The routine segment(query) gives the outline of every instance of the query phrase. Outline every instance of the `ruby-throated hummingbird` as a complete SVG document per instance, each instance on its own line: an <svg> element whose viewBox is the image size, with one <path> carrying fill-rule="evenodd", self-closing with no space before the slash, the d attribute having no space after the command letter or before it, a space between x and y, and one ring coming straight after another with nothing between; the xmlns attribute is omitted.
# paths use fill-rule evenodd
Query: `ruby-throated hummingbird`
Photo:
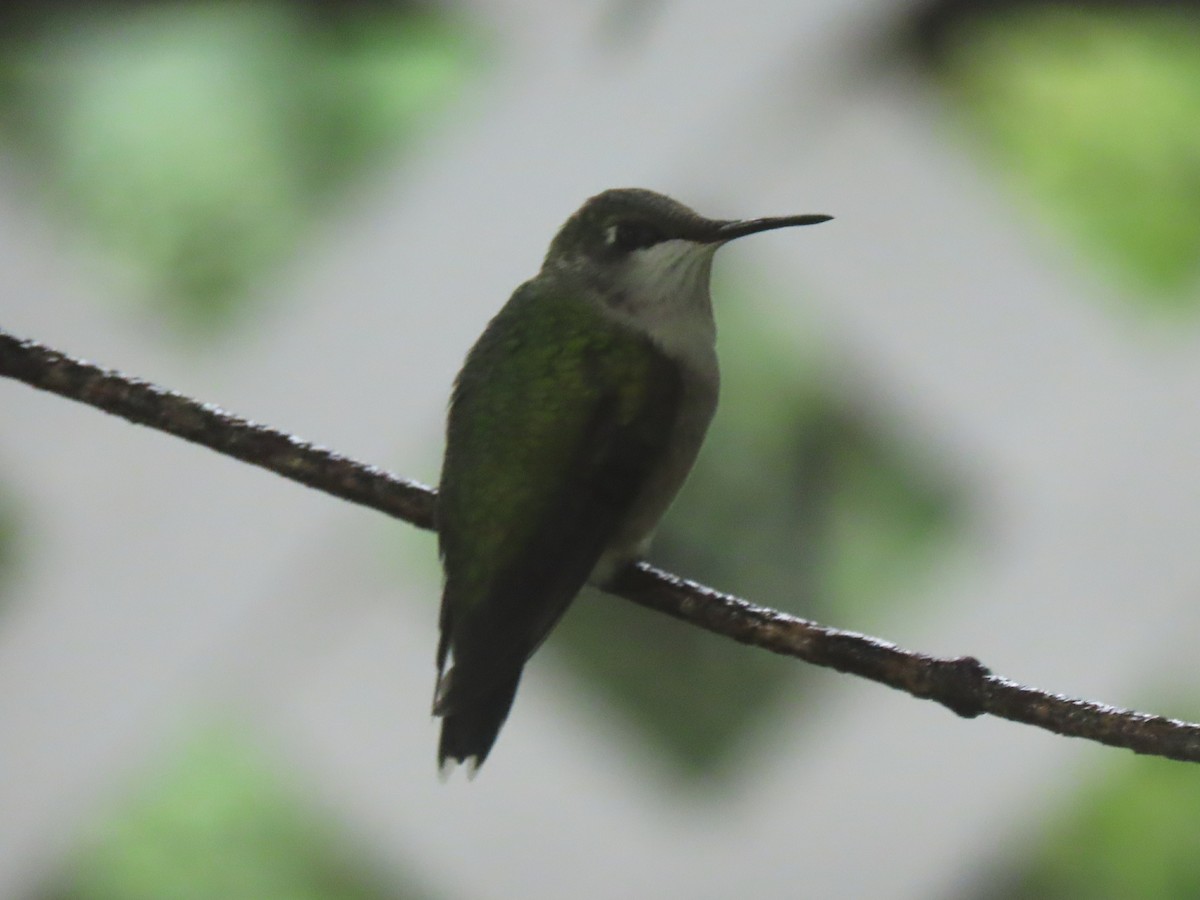
<svg viewBox="0 0 1200 900"><path fill-rule="evenodd" d="M707 219L666 196L640 189L614 189L590 198L558 231L537 276L519 287L473 346L455 383L448 415L447 442L436 507L439 546L445 574L437 658L439 677L432 711L443 719L438 760L484 762L510 709L524 665L586 582L600 584L644 553L652 533L691 469L717 404L719 378L709 284L713 254L725 242L760 231L827 221L828 215L803 215L735 221Z"/></svg>

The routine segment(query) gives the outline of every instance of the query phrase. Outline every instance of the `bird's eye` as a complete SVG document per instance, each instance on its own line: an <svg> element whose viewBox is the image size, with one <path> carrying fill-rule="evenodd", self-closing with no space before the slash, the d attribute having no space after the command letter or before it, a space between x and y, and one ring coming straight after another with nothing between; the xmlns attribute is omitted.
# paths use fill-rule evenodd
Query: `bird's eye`
<svg viewBox="0 0 1200 900"><path fill-rule="evenodd" d="M643 221L628 220L619 222L611 226L608 231L608 243L622 251L627 252L652 246L665 240L665 236L657 227Z"/></svg>

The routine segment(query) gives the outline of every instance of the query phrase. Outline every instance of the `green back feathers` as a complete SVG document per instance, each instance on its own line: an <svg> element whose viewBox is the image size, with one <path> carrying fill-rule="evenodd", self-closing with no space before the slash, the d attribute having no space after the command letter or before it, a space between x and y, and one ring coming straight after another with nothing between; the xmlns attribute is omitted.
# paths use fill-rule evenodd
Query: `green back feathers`
<svg viewBox="0 0 1200 900"><path fill-rule="evenodd" d="M680 371L648 338L610 320L584 299L560 295L544 280L524 285L495 318L470 353L455 387L450 409L446 452L437 506L439 540L446 575L437 663L441 673L433 710L443 718L439 760L485 759L509 710L524 664L582 587L670 442L683 391ZM444 671L452 649L453 668Z"/></svg>
<svg viewBox="0 0 1200 900"><path fill-rule="evenodd" d="M632 451L611 446L618 436L649 456L669 437L670 412L679 390L677 371L647 339L609 319L583 299L562 298L525 284L493 320L471 352L457 381L451 404L447 450L439 496L439 529L442 549L458 601L471 605L482 600L495 576L529 547L534 531L542 529L581 479L593 480L606 455L620 457Z"/></svg>

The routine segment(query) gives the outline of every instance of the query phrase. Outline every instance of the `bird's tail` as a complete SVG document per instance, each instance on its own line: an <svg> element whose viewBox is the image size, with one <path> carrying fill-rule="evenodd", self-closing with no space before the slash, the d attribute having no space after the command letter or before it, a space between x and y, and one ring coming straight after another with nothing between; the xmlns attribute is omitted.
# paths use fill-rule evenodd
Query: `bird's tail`
<svg viewBox="0 0 1200 900"><path fill-rule="evenodd" d="M520 669L511 678L500 680L498 684L485 692L465 698L456 697L448 684L440 685L434 713L442 717L442 728L438 753L439 765L444 771L448 760L455 760L461 763L474 758L473 768L477 769L486 759L511 708L521 675ZM451 670L445 678L454 676Z"/></svg>

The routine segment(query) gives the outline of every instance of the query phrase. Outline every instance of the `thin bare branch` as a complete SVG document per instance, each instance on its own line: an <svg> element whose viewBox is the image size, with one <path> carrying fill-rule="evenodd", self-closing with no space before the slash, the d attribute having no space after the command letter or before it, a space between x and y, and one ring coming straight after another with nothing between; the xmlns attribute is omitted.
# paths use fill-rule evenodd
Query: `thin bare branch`
<svg viewBox="0 0 1200 900"><path fill-rule="evenodd" d="M621 571L610 586L611 593L739 642L882 683L920 698L934 700L964 718L987 714L1075 737L1182 761L1200 762L1200 725L1039 691L993 674L974 657L940 658L909 651L872 637L828 627L756 605L640 563ZM208 447L349 501L372 508L425 529L433 528L433 490L143 381L75 359L37 343L0 331L0 374Z"/></svg>
<svg viewBox="0 0 1200 900"><path fill-rule="evenodd" d="M40 389L90 405L133 422L188 440L357 504L364 505L428 530L433 528L433 491L424 485L401 478L271 428L247 420L141 380L70 357L35 342L19 339L0 329L0 373Z"/></svg>

